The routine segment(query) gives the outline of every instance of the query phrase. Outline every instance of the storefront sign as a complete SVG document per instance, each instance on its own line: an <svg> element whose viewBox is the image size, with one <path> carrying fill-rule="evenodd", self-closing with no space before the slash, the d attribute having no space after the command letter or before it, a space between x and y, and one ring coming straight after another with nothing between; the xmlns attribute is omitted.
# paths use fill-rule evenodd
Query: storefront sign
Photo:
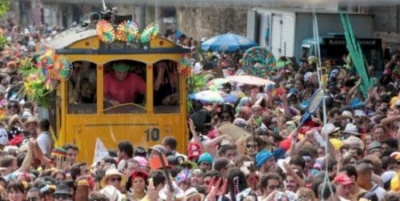
<svg viewBox="0 0 400 201"><path fill-rule="evenodd" d="M359 39L358 42L363 46L373 46L380 45L380 40L378 39ZM346 45L346 40L343 38L332 38L330 39L325 39L325 43L329 45Z"/></svg>

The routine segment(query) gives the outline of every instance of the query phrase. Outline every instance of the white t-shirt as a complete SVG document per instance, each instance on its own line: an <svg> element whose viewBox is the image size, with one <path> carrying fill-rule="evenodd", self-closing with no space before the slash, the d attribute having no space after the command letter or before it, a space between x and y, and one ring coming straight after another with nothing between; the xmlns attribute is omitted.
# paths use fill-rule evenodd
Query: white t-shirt
<svg viewBox="0 0 400 201"><path fill-rule="evenodd" d="M123 159L119 161L117 169L120 171L123 171L125 167L126 161L127 160Z"/></svg>
<svg viewBox="0 0 400 201"><path fill-rule="evenodd" d="M369 191L373 190L371 191L376 194L379 199L379 200L383 199L383 197L386 192L387 191L383 190L385 189L375 184L375 186Z"/></svg>
<svg viewBox="0 0 400 201"><path fill-rule="evenodd" d="M51 155L52 147L52 141L49 133L47 132L43 132L39 134L36 140L39 147L43 153L45 155L49 157Z"/></svg>

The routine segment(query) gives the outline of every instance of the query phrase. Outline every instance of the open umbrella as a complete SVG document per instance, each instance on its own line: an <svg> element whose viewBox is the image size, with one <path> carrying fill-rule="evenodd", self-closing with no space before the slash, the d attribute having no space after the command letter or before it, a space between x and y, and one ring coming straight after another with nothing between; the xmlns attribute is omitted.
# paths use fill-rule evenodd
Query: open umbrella
<svg viewBox="0 0 400 201"><path fill-rule="evenodd" d="M223 96L224 102L226 102L234 104L238 101L239 97L234 96L236 95L229 94L227 94Z"/></svg>
<svg viewBox="0 0 400 201"><path fill-rule="evenodd" d="M254 76L248 75L239 75L235 76L228 76L227 79L233 82L235 82L248 85L254 85L258 86L269 85L275 85L275 82L265 79Z"/></svg>
<svg viewBox="0 0 400 201"><path fill-rule="evenodd" d="M216 86L218 88L220 86L229 82L230 81L225 78L216 78L214 79L209 81L207 84L208 87L212 86Z"/></svg>
<svg viewBox="0 0 400 201"><path fill-rule="evenodd" d="M201 49L205 51L216 51L233 52L239 50L246 50L257 45L255 42L248 39L239 35L234 34L230 33L226 33L228 34L224 34L213 37L205 41L201 44Z"/></svg>
<svg viewBox="0 0 400 201"><path fill-rule="evenodd" d="M224 100L223 98L218 91L214 90L205 90L197 93L191 94L189 96L190 99L207 102L223 102Z"/></svg>

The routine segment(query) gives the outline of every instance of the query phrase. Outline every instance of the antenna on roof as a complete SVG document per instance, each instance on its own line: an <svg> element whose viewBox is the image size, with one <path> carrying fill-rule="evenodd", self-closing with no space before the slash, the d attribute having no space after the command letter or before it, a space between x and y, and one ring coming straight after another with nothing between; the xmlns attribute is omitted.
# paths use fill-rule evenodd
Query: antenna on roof
<svg viewBox="0 0 400 201"><path fill-rule="evenodd" d="M107 9L106 5L105 0L102 0L103 8L104 11L108 10Z"/></svg>
<svg viewBox="0 0 400 201"><path fill-rule="evenodd" d="M107 8L105 1L106 0L102 0L103 7L103 11L101 11L102 17L102 19L106 20L111 22L113 13L113 11Z"/></svg>

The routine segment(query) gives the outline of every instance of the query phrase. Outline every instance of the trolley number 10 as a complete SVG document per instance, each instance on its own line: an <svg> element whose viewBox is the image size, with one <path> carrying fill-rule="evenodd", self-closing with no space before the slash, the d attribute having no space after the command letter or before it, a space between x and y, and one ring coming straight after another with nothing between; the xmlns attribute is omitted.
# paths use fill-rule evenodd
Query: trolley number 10
<svg viewBox="0 0 400 201"><path fill-rule="evenodd" d="M149 128L151 129L147 129L143 132L146 134L146 140L149 141L159 141L160 139L160 129L158 128Z"/></svg>

